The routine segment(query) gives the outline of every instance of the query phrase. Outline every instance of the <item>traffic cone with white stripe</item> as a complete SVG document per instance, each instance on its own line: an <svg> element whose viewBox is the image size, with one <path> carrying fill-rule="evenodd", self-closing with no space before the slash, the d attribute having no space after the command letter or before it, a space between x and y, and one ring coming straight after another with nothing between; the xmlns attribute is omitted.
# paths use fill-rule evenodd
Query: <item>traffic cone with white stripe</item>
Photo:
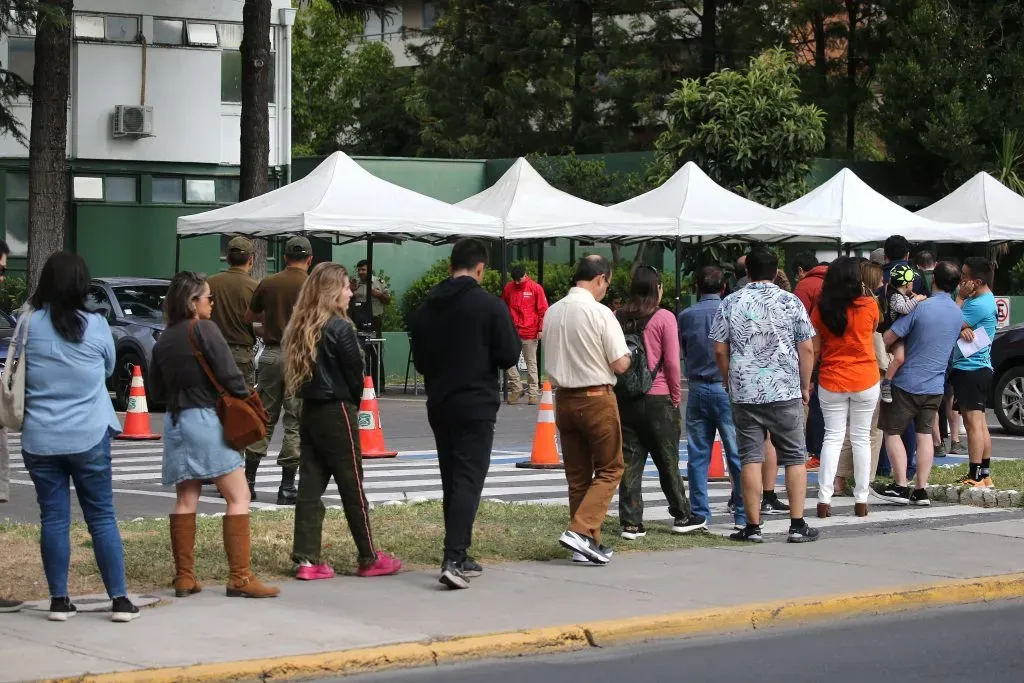
<svg viewBox="0 0 1024 683"><path fill-rule="evenodd" d="M149 413L141 366L134 365L127 410L123 430L116 438L124 440L159 440L162 436L151 433Z"/></svg>
<svg viewBox="0 0 1024 683"><path fill-rule="evenodd" d="M357 418L361 448L361 454L363 458L389 458L397 456L397 451L391 451L386 448L373 382L371 376L365 376L364 381L364 387Z"/></svg>
<svg viewBox="0 0 1024 683"><path fill-rule="evenodd" d="M559 456L556 443L556 429L554 413L552 389L550 382L544 381L531 457L530 461L516 462L516 467L521 468L544 469L560 469L564 468Z"/></svg>
<svg viewBox="0 0 1024 683"><path fill-rule="evenodd" d="M729 478L726 473L723 448L720 434L716 431L710 460L708 481L727 481Z"/></svg>

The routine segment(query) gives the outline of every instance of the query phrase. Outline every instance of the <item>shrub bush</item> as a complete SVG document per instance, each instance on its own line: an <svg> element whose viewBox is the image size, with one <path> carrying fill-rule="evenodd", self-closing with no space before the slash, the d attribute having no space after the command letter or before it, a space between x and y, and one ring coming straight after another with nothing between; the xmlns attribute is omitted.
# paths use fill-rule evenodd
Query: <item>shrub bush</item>
<svg viewBox="0 0 1024 683"><path fill-rule="evenodd" d="M11 313L21 307L28 298L27 283L25 279L18 277L12 277L8 276L0 286L0 310Z"/></svg>

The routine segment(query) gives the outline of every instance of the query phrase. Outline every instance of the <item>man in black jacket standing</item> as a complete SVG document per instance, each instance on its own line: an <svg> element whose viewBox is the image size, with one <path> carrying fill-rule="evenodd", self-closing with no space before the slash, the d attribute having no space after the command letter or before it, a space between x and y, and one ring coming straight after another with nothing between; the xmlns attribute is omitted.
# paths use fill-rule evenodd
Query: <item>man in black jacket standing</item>
<svg viewBox="0 0 1024 683"><path fill-rule="evenodd" d="M490 460L497 411L500 405L499 372L517 362L521 352L521 343L508 310L502 301L479 287L488 261L486 247L478 240L464 237L454 244L450 260L451 277L433 288L415 315L410 328L414 364L425 380L428 418L435 437L442 483L445 530L444 553L440 582L452 589L469 588L469 577L479 576L483 569L467 555L473 526Z"/></svg>

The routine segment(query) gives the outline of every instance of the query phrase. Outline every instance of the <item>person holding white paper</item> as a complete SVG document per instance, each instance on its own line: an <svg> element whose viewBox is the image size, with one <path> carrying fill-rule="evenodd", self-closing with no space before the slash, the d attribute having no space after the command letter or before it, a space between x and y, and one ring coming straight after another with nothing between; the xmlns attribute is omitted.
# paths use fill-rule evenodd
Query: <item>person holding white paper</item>
<svg viewBox="0 0 1024 683"><path fill-rule="evenodd" d="M958 303L962 308L963 319L961 336L954 351L953 368L950 378L954 393L954 406L962 416L967 434L969 461L969 472L959 482L976 487L993 487L990 469L992 444L985 413L992 384L991 341L995 335L997 320L997 305L992 291L993 271L991 262L986 257L972 257L965 260L961 273Z"/></svg>

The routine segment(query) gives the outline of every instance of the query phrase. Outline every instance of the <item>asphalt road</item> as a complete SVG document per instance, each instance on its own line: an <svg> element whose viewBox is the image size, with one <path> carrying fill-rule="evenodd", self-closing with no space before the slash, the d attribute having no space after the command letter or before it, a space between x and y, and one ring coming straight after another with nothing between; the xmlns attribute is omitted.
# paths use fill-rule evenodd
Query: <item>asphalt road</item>
<svg viewBox="0 0 1024 683"><path fill-rule="evenodd" d="M782 681L789 683L935 683L941 681L982 681L1007 682L1023 680L1024 657L1019 644L1024 636L1023 601L1014 601L909 613L890 617L852 620L788 630L775 630L584 651L572 654L524 658L321 680L349 683L518 683L522 681L542 681L546 683L622 683L654 683L683 680L693 683L726 683L736 681Z"/></svg>

